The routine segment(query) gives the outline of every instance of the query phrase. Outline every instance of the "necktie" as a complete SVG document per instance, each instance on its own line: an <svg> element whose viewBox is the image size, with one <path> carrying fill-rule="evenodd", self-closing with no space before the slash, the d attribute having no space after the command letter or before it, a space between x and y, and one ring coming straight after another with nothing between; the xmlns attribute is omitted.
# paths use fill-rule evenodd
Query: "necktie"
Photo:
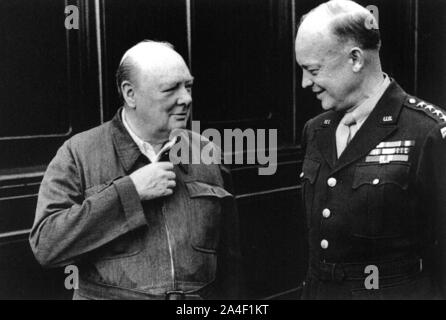
<svg viewBox="0 0 446 320"><path fill-rule="evenodd" d="M346 113L339 125L336 132L336 139L337 151L338 159L343 152L352 139L353 137L352 126L356 124L356 120L354 118L351 113Z"/></svg>

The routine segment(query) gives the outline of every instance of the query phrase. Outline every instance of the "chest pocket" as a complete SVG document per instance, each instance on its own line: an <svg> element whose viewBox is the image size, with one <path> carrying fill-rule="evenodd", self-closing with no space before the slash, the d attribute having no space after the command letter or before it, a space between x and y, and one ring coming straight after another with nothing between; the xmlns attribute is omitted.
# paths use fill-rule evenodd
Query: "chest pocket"
<svg viewBox="0 0 446 320"><path fill-rule="evenodd" d="M352 198L350 202L353 225L353 235L359 237L367 239L384 239L398 237L407 232L408 222L414 220L409 218L408 206L410 199L407 190L409 186L409 179L410 163L371 164L358 164L355 171L352 188L354 189Z"/></svg>
<svg viewBox="0 0 446 320"><path fill-rule="evenodd" d="M224 200L234 196L233 195L220 186L208 184L208 183L197 181L190 181L185 183L189 195L190 207L189 229L190 231L192 246L197 250L210 253L215 252L218 244L220 228L223 203Z"/></svg>
<svg viewBox="0 0 446 320"><path fill-rule="evenodd" d="M312 211L314 199L314 185L316 181L320 168L320 162L309 158L305 158L302 168L302 172L301 176L302 180L302 194L304 207L307 220L307 224L311 227L310 224L312 215Z"/></svg>

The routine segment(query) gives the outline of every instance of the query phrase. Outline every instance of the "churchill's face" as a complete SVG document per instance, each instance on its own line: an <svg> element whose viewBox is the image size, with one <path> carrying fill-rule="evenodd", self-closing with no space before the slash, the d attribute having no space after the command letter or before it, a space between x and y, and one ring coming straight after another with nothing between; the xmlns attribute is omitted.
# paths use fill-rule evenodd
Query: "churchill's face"
<svg viewBox="0 0 446 320"><path fill-rule="evenodd" d="M146 125L151 127L157 133L163 135L168 135L174 129L181 128L185 128L190 112L190 108L192 100L191 91L193 79L183 59L178 55L174 54L173 56L165 60L163 64L146 72L140 69L137 75L138 79L135 91L136 114Z"/></svg>
<svg viewBox="0 0 446 320"><path fill-rule="evenodd" d="M316 96L321 102L323 109L328 110L332 109L337 111L347 109L355 105L355 92L359 86L357 75L353 70L353 62L350 57L348 47L340 43L335 36L328 31L324 32L314 32L303 29L299 29L296 39L295 47L296 59L303 72L302 79L302 87L311 89Z"/></svg>

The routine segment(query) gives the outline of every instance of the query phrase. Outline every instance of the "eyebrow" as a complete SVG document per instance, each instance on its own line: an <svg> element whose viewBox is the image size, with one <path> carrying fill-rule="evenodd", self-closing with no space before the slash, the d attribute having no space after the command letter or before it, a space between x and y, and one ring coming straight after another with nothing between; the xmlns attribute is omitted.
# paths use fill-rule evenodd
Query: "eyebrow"
<svg viewBox="0 0 446 320"><path fill-rule="evenodd" d="M303 64L299 66L302 66L300 67L306 70L308 70L312 68L316 68L319 69L320 67L321 66L317 64L313 64L305 65L307 64Z"/></svg>
<svg viewBox="0 0 446 320"><path fill-rule="evenodd" d="M180 83L184 82L189 83L187 82L192 82L194 81L194 77L190 77L192 78L188 78L184 80L176 81L168 81L164 83L161 84L162 87L168 87L179 84Z"/></svg>

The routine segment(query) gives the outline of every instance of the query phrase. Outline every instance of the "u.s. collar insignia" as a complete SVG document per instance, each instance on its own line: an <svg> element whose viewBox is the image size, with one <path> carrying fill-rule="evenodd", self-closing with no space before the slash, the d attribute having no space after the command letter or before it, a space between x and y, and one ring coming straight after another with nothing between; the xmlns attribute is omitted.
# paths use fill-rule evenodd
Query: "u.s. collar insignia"
<svg viewBox="0 0 446 320"><path fill-rule="evenodd" d="M331 124L331 119L325 119L323 123L324 126L327 126Z"/></svg>
<svg viewBox="0 0 446 320"><path fill-rule="evenodd" d="M384 116L383 118L383 122L392 122L393 121L393 117L391 116Z"/></svg>
<svg viewBox="0 0 446 320"><path fill-rule="evenodd" d="M443 140L444 139L446 138L446 127L440 129L442 136Z"/></svg>

